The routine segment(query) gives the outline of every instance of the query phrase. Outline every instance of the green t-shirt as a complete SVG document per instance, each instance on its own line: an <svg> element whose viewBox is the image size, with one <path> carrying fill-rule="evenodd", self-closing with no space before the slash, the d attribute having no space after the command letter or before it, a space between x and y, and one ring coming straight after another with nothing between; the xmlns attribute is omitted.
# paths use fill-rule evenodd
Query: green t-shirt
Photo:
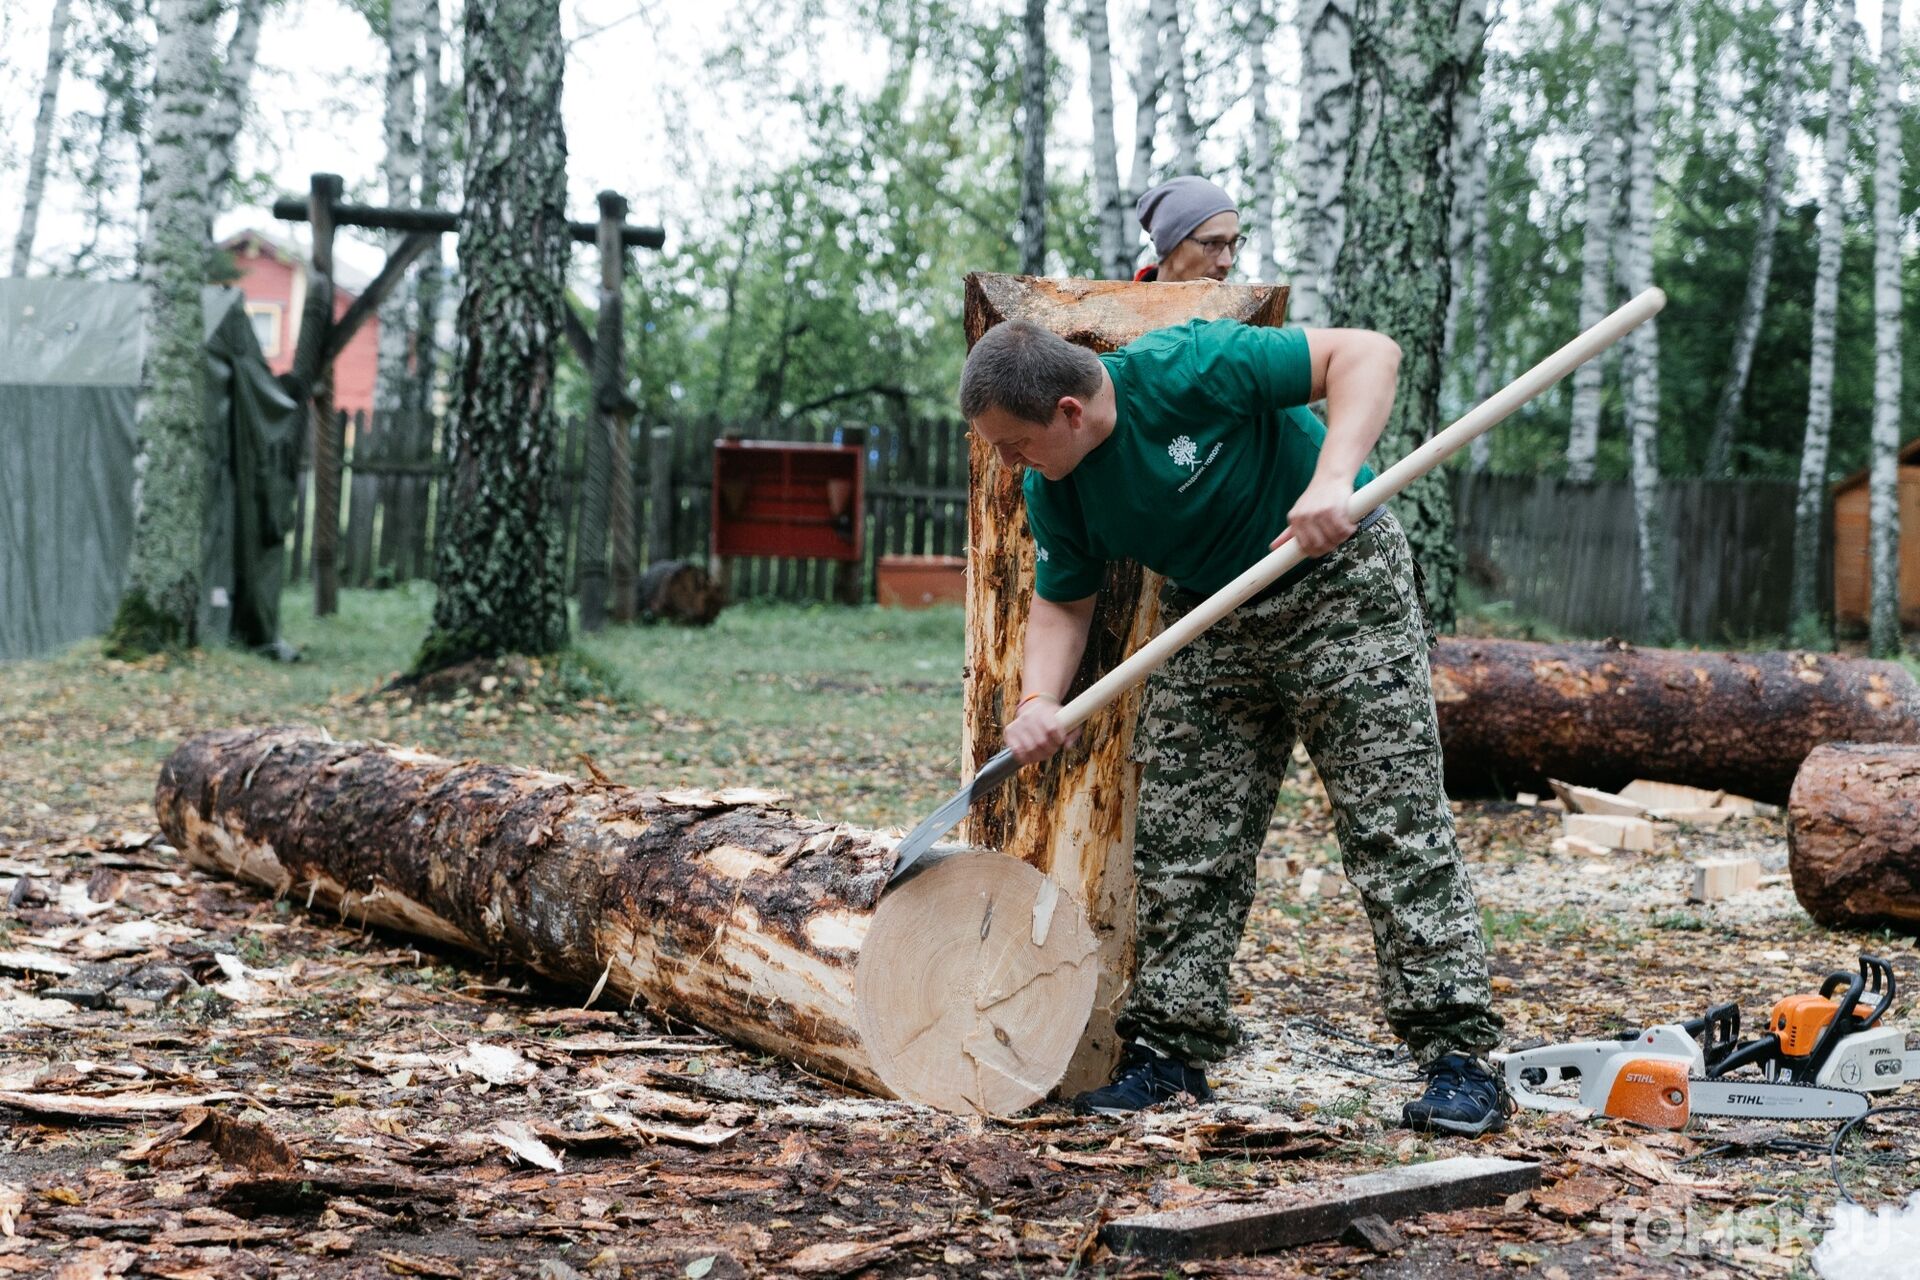
<svg viewBox="0 0 1920 1280"><path fill-rule="evenodd" d="M1232 320L1195 321L1148 333L1121 350L1101 356L1116 391L1114 432L1062 479L1052 482L1031 468L1023 481L1028 520L1037 548L1036 586L1039 596L1057 603L1082 599L1098 591L1106 560L1133 559L1192 591L1211 595L1263 556L1313 475L1326 428L1309 410L1311 371L1306 335L1298 328L1251 327ZM1354 487L1374 478L1363 466Z"/></svg>

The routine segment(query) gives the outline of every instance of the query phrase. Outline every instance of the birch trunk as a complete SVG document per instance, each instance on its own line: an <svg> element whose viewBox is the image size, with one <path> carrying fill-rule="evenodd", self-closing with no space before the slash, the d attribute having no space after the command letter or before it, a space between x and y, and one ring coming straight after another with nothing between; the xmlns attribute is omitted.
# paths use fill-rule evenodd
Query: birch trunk
<svg viewBox="0 0 1920 1280"><path fill-rule="evenodd" d="M146 298L147 345L137 417L133 534L123 595L104 647L110 655L131 657L196 643L205 529L211 490L206 455L203 391L205 361L201 292L211 264L210 213L206 186L209 116L217 91L214 31L222 0L160 0L154 11L157 32L153 120L144 185L151 208L140 249Z"/></svg>
<svg viewBox="0 0 1920 1280"><path fill-rule="evenodd" d="M1356 0L1300 0L1297 18L1302 53L1300 121L1296 165L1296 267L1291 281L1290 320L1305 327L1327 324L1326 292L1346 233L1346 185L1355 98L1353 58Z"/></svg>
<svg viewBox="0 0 1920 1280"><path fill-rule="evenodd" d="M1022 97L1023 162L1021 172L1021 227L1023 272L1030 275L1045 275L1046 239L1046 119L1047 51L1045 27L1046 0L1025 0L1023 30L1024 63Z"/></svg>
<svg viewBox="0 0 1920 1280"><path fill-rule="evenodd" d="M415 312L410 322L414 346L402 420L404 435L395 443L409 459L424 460L434 456L435 390L439 356L438 331L444 293L444 265L438 237L418 258L414 279ZM442 197L448 160L446 133L449 96L442 65L443 41L439 0L416 0L421 34L422 87L418 158L420 206L437 209ZM419 558L430 549L428 519L431 478L424 476L397 477L395 520L402 526L394 540L399 551L393 560L396 579L408 580L429 575L431 563Z"/></svg>
<svg viewBox="0 0 1920 1280"><path fill-rule="evenodd" d="M1590 90L1590 123L1584 167L1586 213L1581 280L1580 328L1584 330L1597 322L1610 310L1612 269L1610 249L1615 215L1615 153L1618 137L1616 101L1623 70L1619 65L1627 0L1601 0L1594 40L1595 73ZM1567 478L1584 483L1593 479L1599 432L1604 368L1603 361L1589 361L1574 372L1567 460Z"/></svg>
<svg viewBox="0 0 1920 1280"><path fill-rule="evenodd" d="M1245 34L1252 116L1251 175L1251 208L1242 211L1251 218L1252 259L1246 272L1254 281L1278 281L1280 270L1275 250L1274 157L1273 124L1269 111L1270 78L1266 52L1273 33L1273 20L1269 7L1273 0L1257 0Z"/></svg>
<svg viewBox="0 0 1920 1280"><path fill-rule="evenodd" d="M1874 222L1875 244L1874 271L1875 363L1870 488L1870 651L1875 658L1895 658L1901 653L1899 480L1902 404L1902 274L1900 210L1903 168L1900 87L1902 73L1900 3L1890 0L1883 4L1881 56L1877 82L1875 197Z"/></svg>
<svg viewBox="0 0 1920 1280"><path fill-rule="evenodd" d="M859 1088L950 1110L1006 1115L1038 1101L1059 1078L1092 1002L1095 942L1078 907L1034 869L994 852L957 853L887 890L894 842L869 832L795 817L762 791L654 792L523 769L448 760L378 744L341 743L297 729L241 729L205 734L179 747L163 767L154 800L162 828L193 864L342 915L529 967L573 988L637 1001Z"/></svg>
<svg viewBox="0 0 1920 1280"><path fill-rule="evenodd" d="M1178 5L1170 5L1165 9L1162 48L1165 59L1164 73L1168 104L1168 114L1174 148L1174 167L1178 175L1199 175L1198 137L1191 111L1185 52L1185 34Z"/></svg>
<svg viewBox="0 0 1920 1280"><path fill-rule="evenodd" d="M1459 56L1465 71L1455 108L1455 128L1449 152L1449 170L1453 184L1453 197L1449 212L1449 251L1450 282L1441 353L1443 371L1453 366L1461 307L1466 294L1466 278L1471 254L1475 211L1483 204L1486 169L1481 100L1488 9L1485 0L1466 0L1461 5L1456 31Z"/></svg>
<svg viewBox="0 0 1920 1280"><path fill-rule="evenodd" d="M1659 350L1656 321L1651 318L1627 336L1626 345L1628 415L1631 449L1631 476L1641 597L1642 639L1660 646L1673 639L1673 612L1660 517L1659 414L1660 403ZM1634 296L1653 285L1657 114L1659 103L1659 32L1669 9L1659 0L1638 0L1628 49L1634 72L1628 164L1628 237L1623 261L1627 296Z"/></svg>
<svg viewBox="0 0 1920 1280"><path fill-rule="evenodd" d="M421 62L422 17L418 0L389 0L386 33L387 54L384 121L385 155L383 166L387 205L397 208L413 207L419 166L421 113L418 82ZM411 346L409 339L414 313L414 297L408 279L396 283L379 308L374 407L381 419L377 428L383 434L401 429L398 419L408 399ZM392 253L404 239L404 233L391 233L387 250Z"/></svg>
<svg viewBox="0 0 1920 1280"><path fill-rule="evenodd" d="M1407 0L1362 0L1356 11L1352 57L1356 103L1346 181L1346 233L1330 278L1333 286L1324 323L1373 329L1397 339L1403 352L1397 396L1375 453L1394 460L1412 452L1439 428L1440 343L1449 287L1447 260L1448 213L1453 199L1446 155L1453 136L1452 112L1462 72L1450 10ZM1411 484L1393 503L1425 578L1427 618L1439 630L1452 630L1458 562L1449 479L1437 470Z"/></svg>
<svg viewBox="0 0 1920 1280"><path fill-rule="evenodd" d="M1129 173L1130 196L1135 200L1153 185L1154 168L1153 159L1160 96L1166 80L1162 33L1173 20L1175 0L1151 0L1141 38L1141 47L1135 71L1130 76L1135 97L1134 144Z"/></svg>
<svg viewBox="0 0 1920 1280"><path fill-rule="evenodd" d="M1089 721L1079 742L1043 766L1031 767L975 806L967 827L972 843L1010 853L1046 873L1085 907L1102 950L1094 1016L1062 1086L1065 1093L1105 1083L1120 1051L1113 1024L1131 977L1134 929L1132 839L1139 770L1128 760L1140 690L1136 687ZM1025 623L1033 592L1034 548L1024 520L1020 473L1002 464L996 451L974 438L969 454L969 518L962 766L968 776L1003 746L1001 732L1019 697ZM1196 318L1231 318L1258 325L1280 324L1285 315L1285 288L1203 282L1141 283L1033 280L977 274L968 278L963 318L969 345L1003 319L1028 319L1098 351L1112 350L1154 329ZM1072 692L1076 694L1158 631L1158 577L1129 562L1109 564Z"/></svg>
<svg viewBox="0 0 1920 1280"><path fill-rule="evenodd" d="M1794 556L1790 616L1797 633L1822 628L1817 596L1822 525L1825 503L1831 423L1839 281L1845 228L1845 180L1851 107L1851 67L1854 42L1854 0L1835 0L1831 36L1831 79L1829 84L1819 240L1812 320L1809 403L1795 511Z"/></svg>
<svg viewBox="0 0 1920 1280"><path fill-rule="evenodd" d="M1086 0L1085 21L1089 52L1089 77L1093 127L1092 142L1098 240L1099 273L1105 278L1129 279L1134 255L1128 250L1127 203L1120 188L1113 99L1111 44L1106 0Z"/></svg>
<svg viewBox="0 0 1920 1280"><path fill-rule="evenodd" d="M1487 150L1484 144L1475 158L1472 181L1477 194L1472 213L1473 348L1471 401L1476 406L1485 402L1495 391L1492 361L1493 291L1491 275L1490 203ZM1470 467L1476 471L1486 471L1491 457L1490 431L1475 437L1469 451Z"/></svg>
<svg viewBox="0 0 1920 1280"><path fill-rule="evenodd" d="M39 209L44 195L46 171L54 126L56 104L66 56L66 38L70 20L71 0L55 0L49 21L48 52L35 119L20 221L13 246L11 275L24 278L29 272L33 242L36 236Z"/></svg>
<svg viewBox="0 0 1920 1280"><path fill-rule="evenodd" d="M1789 148L1792 121L1798 102L1798 76L1802 55L1806 0L1791 0L1790 23L1776 71L1775 96L1766 156L1758 226L1739 318L1736 322L1729 369L1719 395L1706 463L1707 475L1731 475L1734 440L1762 324L1786 177L1793 163Z"/></svg>
<svg viewBox="0 0 1920 1280"><path fill-rule="evenodd" d="M459 238L466 282L457 324L461 347L449 422L451 470L445 487L435 575L437 594L432 627L415 665L422 671L505 653L551 653L566 643L567 629L562 535L554 511L558 440L553 401L554 346L560 335L563 279L566 267L565 142L560 111L564 59L557 0L503 0L494 6L469 5L466 10L464 98L468 137Z"/></svg>
<svg viewBox="0 0 1920 1280"><path fill-rule="evenodd" d="M218 93L208 117L207 179L210 222L207 234L211 237L211 218L228 205L236 163L236 148L250 102L251 79L255 69L266 0L241 0L235 5L236 23L221 63Z"/></svg>

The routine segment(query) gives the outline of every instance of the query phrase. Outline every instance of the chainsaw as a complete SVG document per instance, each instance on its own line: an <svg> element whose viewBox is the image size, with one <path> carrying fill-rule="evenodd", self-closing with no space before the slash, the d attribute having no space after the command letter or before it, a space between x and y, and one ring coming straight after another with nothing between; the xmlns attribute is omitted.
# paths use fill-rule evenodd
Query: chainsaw
<svg viewBox="0 0 1920 1280"><path fill-rule="evenodd" d="M1816 994L1791 995L1774 1004L1763 1035L1741 1042L1737 1005L1717 1004L1698 1018L1651 1027L1614 1038L1542 1046L1491 1055L1504 1074L1509 1093L1518 1105L1552 1111L1584 1109L1658 1128L1681 1129L1693 1115L1730 1116L1772 1120L1803 1119L1848 1120L1867 1112L1870 1093L1886 1091L1920 1077L1920 1050L1908 1049L1904 1030L1880 1024L1895 999L1894 970L1882 959L1862 954L1858 970L1830 973ZM1745 1068L1756 1068L1759 1077L1730 1075ZM1573 1083L1578 1093L1547 1091Z"/></svg>

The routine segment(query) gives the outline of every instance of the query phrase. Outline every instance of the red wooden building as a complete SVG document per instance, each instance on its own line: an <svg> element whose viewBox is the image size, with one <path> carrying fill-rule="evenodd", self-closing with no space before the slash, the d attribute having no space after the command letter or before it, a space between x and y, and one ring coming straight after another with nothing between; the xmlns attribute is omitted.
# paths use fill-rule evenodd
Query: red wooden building
<svg viewBox="0 0 1920 1280"><path fill-rule="evenodd" d="M297 246L257 230L246 230L225 238L218 246L231 254L237 275L235 283L244 295L246 308L264 357L276 375L291 369L306 292L306 256ZM339 410L372 411L377 362L378 315L369 316L334 363L334 404ZM336 261L334 313L338 320L369 280Z"/></svg>
<svg viewBox="0 0 1920 1280"><path fill-rule="evenodd" d="M1871 611L1869 470L1863 469L1832 486L1835 616L1840 625L1866 625ZM1898 480L1900 541L1898 551L1900 612L1903 628L1920 628L1920 437L1907 443L1899 454Z"/></svg>

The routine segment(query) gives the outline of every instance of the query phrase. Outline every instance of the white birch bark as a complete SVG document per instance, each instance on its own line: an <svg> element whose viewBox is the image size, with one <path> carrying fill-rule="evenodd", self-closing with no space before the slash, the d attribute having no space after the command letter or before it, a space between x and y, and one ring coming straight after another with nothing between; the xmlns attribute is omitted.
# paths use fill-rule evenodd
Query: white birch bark
<svg viewBox="0 0 1920 1280"><path fill-rule="evenodd" d="M1134 144L1129 173L1130 197L1136 200L1152 186L1154 171L1153 159L1160 98L1165 81L1163 47L1163 34L1173 15L1175 0L1151 0L1142 34L1139 60L1129 79L1135 96Z"/></svg>
<svg viewBox="0 0 1920 1280"><path fill-rule="evenodd" d="M1493 318L1492 311L1490 214L1485 147L1475 161L1478 198L1472 213L1472 291L1473 301L1472 404L1476 406L1485 402L1494 392L1491 335ZM1469 464L1473 471L1486 471L1491 461L1490 431L1476 437L1469 449Z"/></svg>
<svg viewBox="0 0 1920 1280"><path fill-rule="evenodd" d="M1345 185L1355 102L1355 85L1352 57L1355 0L1299 0L1298 24L1302 53L1300 123L1296 166L1296 264L1289 301L1289 321L1302 325L1324 324L1327 309L1326 288L1346 235Z"/></svg>
<svg viewBox="0 0 1920 1280"><path fill-rule="evenodd" d="M1045 0L1025 0L1023 28L1023 56L1022 121L1023 155L1021 174L1021 228L1023 271L1030 276L1045 274L1046 231L1045 204L1046 65Z"/></svg>
<svg viewBox="0 0 1920 1280"><path fill-rule="evenodd" d="M1851 68L1855 25L1853 0L1835 0L1831 31L1831 76L1828 94L1819 237L1809 368L1809 404L1795 509L1794 564L1790 609L1791 624L1802 640L1820 632L1818 599L1819 558L1829 456L1839 279L1846 215L1844 188L1851 107Z"/></svg>
<svg viewBox="0 0 1920 1280"><path fill-rule="evenodd" d="M1250 219L1252 252L1244 273L1255 281L1278 281L1279 269L1275 251L1274 218L1274 169L1273 124L1269 111L1270 78L1266 54L1273 30L1270 0L1256 0L1245 34L1252 116L1251 175L1251 207L1242 209L1242 230L1245 234Z"/></svg>
<svg viewBox="0 0 1920 1280"><path fill-rule="evenodd" d="M1484 188L1486 172L1481 101L1481 86L1489 9L1484 0L1464 0L1460 7L1458 23L1458 53L1466 74L1455 102L1455 125L1449 160L1454 192L1449 214L1450 287L1444 323L1441 355L1443 369L1451 366L1471 250L1474 212L1483 199L1475 190L1476 182Z"/></svg>
<svg viewBox="0 0 1920 1280"><path fill-rule="evenodd" d="M1616 107L1622 71L1620 61L1626 0L1601 0L1594 39L1595 73L1589 95L1590 126L1585 153L1586 220L1584 236L1579 327L1584 330L1597 323L1608 312L1612 295L1612 241L1616 199L1615 154L1619 132ZM1596 359L1581 366L1573 375L1572 411L1567 452L1567 479L1583 483L1592 480L1598 440L1604 364Z"/></svg>
<svg viewBox="0 0 1920 1280"><path fill-rule="evenodd" d="M1660 512L1659 419L1660 389L1657 326L1652 319L1633 330L1626 339L1627 397L1632 486L1641 595L1642 639L1664 646L1673 639L1673 612ZM1635 296L1653 285L1657 114L1659 106L1659 32L1669 11L1666 0L1637 0L1628 44L1633 77L1628 155L1627 237L1622 262L1628 295Z"/></svg>
<svg viewBox="0 0 1920 1280"><path fill-rule="evenodd" d="M1729 369L1718 399L1706 463L1707 475L1731 474L1733 442L1763 319L1785 182L1793 161L1789 148L1792 121L1798 102L1798 76L1802 55L1806 0L1790 0L1790 21L1777 69L1758 223L1742 307L1735 328Z"/></svg>
<svg viewBox="0 0 1920 1280"><path fill-rule="evenodd" d="M1175 170L1177 175L1199 174L1198 135L1191 111L1185 51L1185 35L1178 5L1168 5L1165 11L1162 50L1165 57L1164 78L1168 102L1168 114L1175 154Z"/></svg>
<svg viewBox="0 0 1920 1280"><path fill-rule="evenodd" d="M223 58L219 74L219 91L209 114L207 180L211 215L216 215L227 206L236 163L235 151L249 106L251 80L256 64L264 12L264 0L239 0L235 5L236 21Z"/></svg>
<svg viewBox="0 0 1920 1280"><path fill-rule="evenodd" d="M28 165L21 216L12 250L11 274L16 277L27 276L31 263L32 246L36 235L39 209L42 202L58 92L66 57L66 37L70 19L70 0L55 0L50 19L47 60L41 86Z"/></svg>
<svg viewBox="0 0 1920 1280"><path fill-rule="evenodd" d="M419 199L423 208L439 207L448 175L447 125L452 98L448 78L441 65L444 45L440 0L419 0L421 7L423 91L419 159ZM438 239L419 259L416 277L415 361L410 402L417 433L411 451L417 457L431 447L440 306L443 295L443 258Z"/></svg>
<svg viewBox="0 0 1920 1280"><path fill-rule="evenodd" d="M147 345L137 417L133 533L123 597L105 646L109 655L132 656L197 643L204 529L210 492L201 388L205 365L201 294L210 263L210 204L206 185L210 115L219 90L213 36L222 0L159 0L154 9L156 33L153 117L143 184L151 205L141 251L146 300Z"/></svg>
<svg viewBox="0 0 1920 1280"><path fill-rule="evenodd" d="M1881 56L1877 80L1874 257L1875 372L1869 489L1870 531L1870 648L1873 658L1895 658L1902 649L1900 585L1899 454L1901 436L1902 326L1901 194L1903 166L1900 92L1902 58L1899 2L1883 3Z"/></svg>
<svg viewBox="0 0 1920 1280"><path fill-rule="evenodd" d="M1089 51L1089 79L1093 129L1092 140L1096 206L1098 270L1105 278L1124 279L1130 276L1133 257L1126 234L1127 205L1120 188L1114 118L1111 43L1106 0L1087 0L1084 19Z"/></svg>
<svg viewBox="0 0 1920 1280"><path fill-rule="evenodd" d="M385 155L383 166L388 206L412 207L419 166L419 140L421 117L419 81L423 21L418 0L390 0L386 30L387 60L384 115ZM398 412L405 406L410 379L410 329L415 305L410 280L402 279L390 291L378 310L377 362L374 407L382 416L381 430L393 429ZM391 233L388 238L388 252L394 252L405 238L404 233Z"/></svg>

